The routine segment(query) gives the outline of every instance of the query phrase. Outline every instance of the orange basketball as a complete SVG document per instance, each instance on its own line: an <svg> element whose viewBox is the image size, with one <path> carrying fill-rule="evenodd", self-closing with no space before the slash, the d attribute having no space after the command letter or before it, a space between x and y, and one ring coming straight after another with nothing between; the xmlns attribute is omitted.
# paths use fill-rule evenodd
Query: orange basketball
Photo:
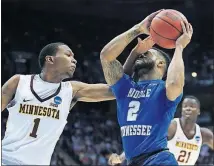
<svg viewBox="0 0 214 166"><path fill-rule="evenodd" d="M169 9L168 9L161 12L157 15L155 17L152 21L150 29L150 33L155 43L164 48L169 49L175 48L175 43L178 37L179 39L180 35L181 37L182 31L181 21L185 20L187 21L186 17L181 13L175 10Z"/></svg>

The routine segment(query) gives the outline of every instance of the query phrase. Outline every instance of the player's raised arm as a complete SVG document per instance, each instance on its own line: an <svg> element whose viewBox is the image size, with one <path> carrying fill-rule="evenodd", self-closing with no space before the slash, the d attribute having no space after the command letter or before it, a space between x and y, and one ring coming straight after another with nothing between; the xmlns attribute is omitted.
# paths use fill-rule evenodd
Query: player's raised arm
<svg viewBox="0 0 214 166"><path fill-rule="evenodd" d="M207 144L211 149L214 149L214 141L213 132L206 128L201 128L202 138L203 144Z"/></svg>
<svg viewBox="0 0 214 166"><path fill-rule="evenodd" d="M122 77L123 73L123 68L119 61L116 60L116 59L122 52L129 43L135 38L139 35L145 33L145 34L149 34L149 28L152 20L161 10L154 13L153 13L147 17L141 22L133 27L127 31L121 34L110 41L102 50L100 56L101 62L106 80L109 85L113 85L114 84Z"/></svg>
<svg viewBox="0 0 214 166"><path fill-rule="evenodd" d="M168 99L173 101L174 100L183 92L184 82L184 64L182 56L183 54L183 50L189 43L191 39L193 32L192 25L187 22L181 22L182 27L183 31L183 35L182 35L178 38L176 42L176 46L174 54L171 62L169 66L167 74L166 87L166 92Z"/></svg>
<svg viewBox="0 0 214 166"><path fill-rule="evenodd" d="M133 66L134 64L136 59L137 59L139 55L144 53L148 51L148 50L152 48L155 43L152 39L150 35L149 37L145 38L147 39L141 40L141 38L138 38L138 42L137 44L132 50L130 54L126 60L125 64L123 65L124 73L130 76L132 75L133 71L132 72Z"/></svg>
<svg viewBox="0 0 214 166"><path fill-rule="evenodd" d="M16 91L20 78L20 76L19 75L15 75L9 79L2 87L2 90L1 95L2 99L1 103L2 102L1 108L2 112L7 106L11 100Z"/></svg>
<svg viewBox="0 0 214 166"><path fill-rule="evenodd" d="M75 81L71 81L71 83L73 90L73 96L78 100L76 101L91 102L95 102L111 100L115 99L115 98L112 93L108 85L106 84L89 84L81 82Z"/></svg>

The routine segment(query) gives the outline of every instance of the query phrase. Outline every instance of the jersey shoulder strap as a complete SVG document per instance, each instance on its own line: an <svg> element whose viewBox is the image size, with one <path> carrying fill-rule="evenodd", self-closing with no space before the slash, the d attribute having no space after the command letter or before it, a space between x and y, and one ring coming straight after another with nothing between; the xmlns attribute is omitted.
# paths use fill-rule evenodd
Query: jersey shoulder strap
<svg viewBox="0 0 214 166"><path fill-rule="evenodd" d="M20 77L16 91L15 96L15 98L19 96L17 96L20 92L24 93L23 89L26 89L28 86L30 90L30 85L31 75L20 75Z"/></svg>

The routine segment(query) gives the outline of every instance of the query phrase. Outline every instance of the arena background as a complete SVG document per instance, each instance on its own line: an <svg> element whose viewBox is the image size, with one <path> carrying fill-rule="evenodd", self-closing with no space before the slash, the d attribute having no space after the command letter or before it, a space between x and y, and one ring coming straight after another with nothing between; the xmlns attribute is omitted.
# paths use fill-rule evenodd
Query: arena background
<svg viewBox="0 0 214 166"><path fill-rule="evenodd" d="M201 102L201 114L198 122L201 126L205 126L213 130L214 116L214 9L214 0L27 0L2 0L2 48L2 77L1 75L2 85L14 74L20 74L39 73L39 69L37 60L38 54L42 47L51 42L63 42L69 45L75 54L78 63L74 79L89 83L105 82L103 77L103 73L100 65L99 54L104 45L114 37L128 29L140 21L152 12L162 8L172 8L178 10L184 14L195 29L191 43L184 51L184 56L186 76L186 82L184 94L195 95ZM110 153L114 152L118 153L122 152L120 133L116 117L116 108L115 101L110 102L90 103L78 103L73 109L68 118L68 122L62 135L59 140L52 157L51 165L107 165L107 159ZM197 165L202 164L206 165L214 163L214 153L207 146L203 146ZM122 54L119 59L123 63L133 46L137 43L135 39ZM2 114L2 138L4 137L5 125L7 120L8 112L4 111ZM175 116L180 116L180 105ZM172 55L174 50L164 50Z"/></svg>

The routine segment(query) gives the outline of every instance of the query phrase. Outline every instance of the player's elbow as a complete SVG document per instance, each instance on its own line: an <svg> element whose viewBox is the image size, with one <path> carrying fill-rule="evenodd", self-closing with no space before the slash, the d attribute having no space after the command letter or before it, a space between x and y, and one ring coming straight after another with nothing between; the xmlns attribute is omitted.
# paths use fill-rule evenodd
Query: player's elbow
<svg viewBox="0 0 214 166"><path fill-rule="evenodd" d="M166 84L169 86L174 87L182 87L183 89L185 82L185 77L183 72L181 73L174 73L167 76Z"/></svg>
<svg viewBox="0 0 214 166"><path fill-rule="evenodd" d="M101 61L113 61L114 59L115 58L111 58L113 57L109 54L108 53L104 48L100 53L100 57Z"/></svg>
<svg viewBox="0 0 214 166"><path fill-rule="evenodd" d="M168 99L172 101L173 101L183 92L184 82L184 77L174 77L177 79L167 79L166 82L166 94Z"/></svg>
<svg viewBox="0 0 214 166"><path fill-rule="evenodd" d="M166 81L166 85L169 87L172 87L172 89L177 88L183 88L185 83L184 79L179 79L181 80L172 80Z"/></svg>

